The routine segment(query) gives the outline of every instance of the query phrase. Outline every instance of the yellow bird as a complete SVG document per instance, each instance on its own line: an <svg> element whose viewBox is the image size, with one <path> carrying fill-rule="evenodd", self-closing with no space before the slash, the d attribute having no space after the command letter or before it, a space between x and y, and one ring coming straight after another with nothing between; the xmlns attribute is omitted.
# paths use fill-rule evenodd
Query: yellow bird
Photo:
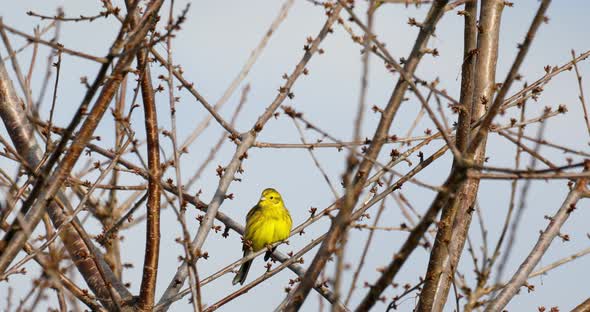
<svg viewBox="0 0 590 312"><path fill-rule="evenodd" d="M246 219L246 226L244 236L245 241L249 242L243 246L244 253L244 257L252 252L256 252L276 242L284 240L288 238L291 230L292 220L288 211L279 192L272 188L267 188L262 193L259 202L248 213ZM239 271L233 279L232 284L235 285L238 283L243 284L246 278L253 260L250 260L242 264ZM268 250L264 258L265 261L269 259L272 251Z"/></svg>

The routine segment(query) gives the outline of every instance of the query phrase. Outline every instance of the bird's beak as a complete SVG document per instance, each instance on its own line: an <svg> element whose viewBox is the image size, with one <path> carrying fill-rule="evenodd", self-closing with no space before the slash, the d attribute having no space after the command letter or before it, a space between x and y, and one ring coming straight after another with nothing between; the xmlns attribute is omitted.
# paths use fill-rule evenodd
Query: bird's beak
<svg viewBox="0 0 590 312"><path fill-rule="evenodd" d="M260 199L260 201L265 201L266 199L263 195Z"/></svg>

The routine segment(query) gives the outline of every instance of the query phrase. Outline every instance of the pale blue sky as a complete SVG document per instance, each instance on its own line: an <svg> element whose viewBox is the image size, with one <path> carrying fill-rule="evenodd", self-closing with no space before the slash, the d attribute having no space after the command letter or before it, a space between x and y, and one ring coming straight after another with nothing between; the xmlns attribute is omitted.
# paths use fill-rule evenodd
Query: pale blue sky
<svg viewBox="0 0 590 312"><path fill-rule="evenodd" d="M266 0L192 1L187 20L173 43L175 63L182 64L185 75L212 104L220 97L267 29L283 2ZM327 53L313 57L308 66L311 75L299 78L293 89L296 98L285 101L332 135L342 140L350 140L360 85L361 59L359 46L353 44L342 27L337 26L321 46ZM233 183L229 190L236 198L223 204L222 212L242 221L248 209L255 204L262 189L272 186L281 191L297 225L305 220L310 206L324 208L332 202L333 196L305 150L252 149L244 166L246 172L241 183ZM315 36L325 21L323 10L303 0L297 1L244 82L252 84L248 100L236 127L240 131L246 131L272 100L283 81L280 76L291 71L302 55L306 37ZM584 0L554 1L549 10L550 23L542 27L521 70L525 81L534 81L543 74L544 65L561 65L571 59L570 49L583 52L589 49L588 38L590 3ZM507 308L513 311L530 311L541 305L554 306L567 310L588 297L587 287L590 259L583 258L566 265L541 278L531 279L536 291L518 295ZM537 103L532 102L527 110L530 116L538 116L545 106L568 105L569 113L548 121L547 139L588 151L588 139L577 98L578 91L573 72L565 72L551 82ZM418 76L428 80L440 77L440 86L458 98L462 57L463 18L450 11L443 18L429 46L439 50L440 57L425 56L418 69ZM524 258L547 222L544 218L558 208L567 191L566 183L537 181L533 184L517 243L505 274L510 274ZM418 31L407 25L407 17L423 18L427 7L406 9L401 5L385 5L375 14L375 31L396 58L406 57ZM26 1L8 1L0 10L4 23L30 33L35 25L48 23L26 15L29 10L44 14L53 14L57 6L64 6L67 16L94 15L101 9L99 1ZM497 81L502 81L536 10L539 1L521 0L503 14ZM68 47L101 56L106 54L119 26L112 19L63 24L60 42ZM85 91L79 83L79 76L94 77L98 67L93 63L64 54L56 123L66 125ZM285 296L283 289L294 275L287 270L223 307L223 311L272 310ZM562 231L573 238L567 243L556 240L540 264L545 265L590 245L587 235L590 215L588 202L582 201ZM508 206L509 182L486 182L482 183L479 199L489 233L489 240L495 244ZM158 297L175 272L182 249L172 241L181 234L174 215L169 208L164 212ZM212 234L204 246L211 256L209 261L199 262L199 273L202 277L241 257L239 236L232 232L227 240ZM397 232L378 232L359 283L374 281L379 274L373 268L386 265L405 238L405 234ZM131 292L138 294L143 257L144 225L124 233L124 262L133 262L137 266L124 272L124 282L131 282ZM221 127L213 123L181 159L184 182L191 176L221 133ZM384 106L396 81L382 66L382 62L373 57L371 62L368 101L369 105ZM181 91L178 112L179 137L181 142L207 113L187 92ZM207 202L217 186L216 167L227 164L235 148L228 143L191 191L203 190L202 199ZM290 119L283 117L268 123L259 137L260 141L298 143L298 134ZM514 146L492 133L488 147L491 165L514 166ZM425 274L428 252L419 248L395 280L401 284L417 282L417 276ZM344 166L345 152L324 149L315 151L331 179L337 184ZM404 135L420 105L411 98L403 105L389 133ZM235 288L228 275L203 288L204 301L210 305ZM419 212L425 211L434 196L432 192L408 184L401 190ZM448 156L416 177L434 184L441 183L449 171L450 160ZM327 229L328 223L323 221L306 230L306 235L292 237L290 246L282 246L280 250L289 251L301 247ZM367 233L352 229L346 260L355 266ZM395 201L389 198L381 225L398 226L403 220ZM104 139L99 143L111 147L113 122L110 115L106 115L97 132ZM166 94L158 96L159 126L169 129L170 122ZM29 285L29 276L15 276L10 279L17 299L23 297ZM33 83L33 94L37 96L48 50L42 48ZM371 136L379 116L367 111L362 136ZM472 261L466 253L459 267L474 286ZM240 97L238 90L220 112L229 119ZM143 114L138 108L132 121L139 138L143 138ZM567 155L543 147L542 153L561 165ZM317 294L312 293L304 307L305 312L318 310ZM263 260L256 259L249 280L263 272ZM474 222L470 234L477 247L481 244L478 224ZM410 311L417 299L409 297L400 306L400 311ZM30 49L18 56L20 63L28 69ZM185 298L173 306L175 311L190 310ZM419 125L415 133L420 136L426 128L435 128L428 120ZM428 156L441 145L434 142L422 151ZM189 209L192 234L196 233L195 213ZM366 290L361 287L353 298L353 308ZM590 65L581 62L580 68L586 77L590 75ZM388 300L402 291L389 288L385 293ZM499 119L505 121L518 115L514 109ZM321 138L313 132L305 132L309 142ZM42 112L48 114L50 97L46 95ZM124 177L122 184L138 183L139 179ZM161 137L163 148L170 151L169 139ZM0 166L11 168L13 164L1 159ZM537 127L527 127L527 134L534 135ZM1 282L0 293L6 293L7 283ZM55 307L54 293L49 292L50 304ZM364 17L364 2L356 11ZM0 308L5 306L5 295L0 295ZM24 41L11 36L16 47ZM391 147L385 147L382 157L386 159ZM175 1L178 10L188 1ZM350 281L352 272L348 271L343 285ZM91 221L93 234L101 230ZM32 263L26 267L34 273L36 265ZM309 254L304 257L307 265L313 257ZM404 172L408 167L402 163L398 169ZM166 177L174 178L174 171L168 171ZM334 268L329 264L326 272L332 274ZM453 311L452 298L446 310ZM382 304L375 311L382 311L386 305ZM522 85L516 82L513 92Z"/></svg>

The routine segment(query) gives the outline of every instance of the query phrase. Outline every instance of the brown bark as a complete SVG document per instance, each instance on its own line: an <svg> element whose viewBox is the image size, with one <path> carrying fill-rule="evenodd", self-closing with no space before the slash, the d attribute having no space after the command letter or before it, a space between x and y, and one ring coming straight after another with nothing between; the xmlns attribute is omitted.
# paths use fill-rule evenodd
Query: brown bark
<svg viewBox="0 0 590 312"><path fill-rule="evenodd" d="M589 312L590 310L590 298L588 298L573 309L571 312Z"/></svg>
<svg viewBox="0 0 590 312"><path fill-rule="evenodd" d="M30 211L26 216L29 228L34 228L41 218L46 209L55 199L61 187L77 161L109 105L125 74L127 68L131 62L135 53L149 30L156 22L156 15L163 1L153 0L146 10L146 14L136 30L126 39L124 52L119 59L110 77L103 86L99 96L65 155L51 176L49 172L53 164L58 158L68 139L69 135L64 136L50 159L36 185L23 206L27 211L30 206ZM126 301L130 299L130 294L115 277L77 222L74 221L66 227L62 238L70 255L92 290L102 301L104 305L112 309L118 308L118 300ZM4 270L24 245L29 234L13 225L13 230L6 235L4 240L6 247L0 259L0 269ZM94 93L102 82L102 78L106 72L108 65L103 65L97 79L83 101L67 132L72 133L79 120L86 113L87 107ZM50 217L57 228L67 217L60 209L50 210ZM128 23L124 23L121 31L111 50L110 58L122 47L123 29ZM115 287L117 298L111 298L113 294L111 287ZM24 112L18 121L22 122L24 118ZM14 112L14 107L7 112ZM4 122L8 124L15 121Z"/></svg>
<svg viewBox="0 0 590 312"><path fill-rule="evenodd" d="M153 309L159 256L160 236L160 208L161 186L160 184L161 174L159 151L158 126L156 108L149 64L147 62L147 52L143 50L137 54L138 66L144 109L147 144L149 174L148 179L147 218L145 258L144 262L142 279L138 304L140 310L148 311Z"/></svg>
<svg viewBox="0 0 590 312"><path fill-rule="evenodd" d="M495 74L498 50L499 32L501 13L505 3L497 0L483 1L479 26L478 49L478 58L476 68L474 100L472 110L472 121L482 120L466 150L465 158L476 167L482 166L484 160L487 137L491 123L499 112L508 91L520 68L538 28L544 19L550 0L545 0L541 3L509 72L498 93L494 96L494 92L496 88ZM443 309L466 239L479 186L479 178L469 178L462 188L459 194L451 205L450 211L444 211L430 261L425 284L418 307L418 311L439 311ZM487 276L479 276L480 282L487 280ZM486 114L483 109L491 101Z"/></svg>
<svg viewBox="0 0 590 312"><path fill-rule="evenodd" d="M0 59L0 115L18 152L28 163L30 168L37 166L41 158L41 151L33 134L33 127L27 118L4 66L4 64ZM121 297L129 299L131 295L114 276L104 261L98 250L88 250L94 246L87 246L82 239L81 235L88 235L84 232L80 233L70 224L64 230L60 236L70 256L88 285L98 298L107 299L102 303L109 307L110 294L100 273L100 266L107 271L108 283L115 287ZM20 245L26 243L27 234L17 221L3 239L6 245L2 247L2 271L8 266L14 257L21 249ZM57 228L67 217L57 202L65 203L65 196L56 189L57 193L52 201L45 207L40 207L39 219L46 210ZM27 227L32 230L39 221L35 222L34 218L28 218L32 215L27 214L25 218L28 222ZM92 253L96 253L96 257L91 257ZM73 223L78 223L76 218Z"/></svg>

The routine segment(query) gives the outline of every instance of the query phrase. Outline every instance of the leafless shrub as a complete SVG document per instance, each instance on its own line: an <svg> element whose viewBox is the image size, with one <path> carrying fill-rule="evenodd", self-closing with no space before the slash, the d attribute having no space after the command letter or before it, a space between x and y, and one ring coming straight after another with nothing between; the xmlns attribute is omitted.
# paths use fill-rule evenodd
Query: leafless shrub
<svg viewBox="0 0 590 312"><path fill-rule="evenodd" d="M515 4L503 0L361 1L285 1L227 90L214 103L200 85L209 74L188 72L178 60L184 28L189 19L198 19L201 12L171 1L103 1L95 14L68 16L60 8L55 15L38 12L36 7L25 13L41 24L31 32L0 21L2 44L0 68L0 113L5 131L0 134L1 151L0 284L7 311L56 307L61 311L78 310L164 311L188 302L194 311L215 311L237 298L250 296L280 311L293 311L317 305L308 295L314 291L319 297L318 309L367 311L377 306L390 310L441 311L445 309L500 311L518 294L537 290L531 279L588 254L588 248L580 248L548 265L541 262L551 246L585 235L566 232L565 223L581 212L582 199L589 196L590 161L587 145L590 126L584 93L583 66L590 52L572 52L562 65L546 66L540 77L522 77L528 55L544 53L532 47L549 22L551 0L541 0L533 17L521 17L522 27L509 30L523 37L509 65L506 76L498 69L503 13ZM305 149L313 164L305 170L319 173L311 184L328 186L321 194L325 207L313 204L305 187L288 192L310 207L296 210L287 200L295 221L291 239L274 252L263 273L252 276L244 287L232 288L226 278L242 264L267 250L239 258L244 211L231 211L231 206L249 207L232 188L255 181L256 175L272 174L261 183L291 180L289 162L261 165L265 173L247 168L262 152L277 158ZM345 35L347 44L360 52L359 95L347 103L321 103L330 111L321 120L297 105L299 82L314 74L314 62L331 57L325 42L338 35ZM268 77L266 88L278 85L265 107L249 103L253 90L245 80L294 5L322 12L322 26L312 34L303 34L299 58L277 60L276 66L288 68L281 77ZM463 20L463 45L452 50L462 56L457 80L423 78L419 69L442 54L436 40L441 20L450 16ZM376 21L392 8L426 13L423 18L411 17L405 25L417 33L408 56L395 56L382 38L407 30L377 31ZM60 43L61 32L83 24L98 31L108 24L111 44L98 56L92 50ZM559 207L524 214L531 185L551 182L552 196L568 191ZM557 76L572 76L568 91L578 93L579 103L550 104L543 98ZM395 81L382 104L369 99L372 69L379 69ZM532 245L518 242L526 218L544 218L547 223ZM95 73L72 86L70 64L92 63ZM266 141L267 134L283 123L295 125L295 142L280 130L282 141ZM576 147L545 137L558 130L579 143ZM509 196L508 203L480 198L486 189ZM518 267L509 259L517 247L527 250ZM577 311L589 311L590 298L569 305ZM490 209L503 216L497 227L489 227ZM566 119L573 128L556 130L553 119ZM408 261L420 249L425 249L430 260ZM404 135L398 135L400 119L411 121ZM397 238L375 242L375 236L393 232ZM398 274L410 266L414 267L412 280ZM291 270L278 288L274 276ZM48 54L46 70L38 70L44 52ZM447 176L442 182L430 175L433 169ZM514 155L505 153L499 144L516 147ZM559 309L542 302L538 311ZM225 51L216 51L220 58L234 57ZM457 95L442 88L456 85ZM412 105L419 108L409 113L401 109ZM226 68L214 73L229 78ZM207 42L199 42L199 49L210 49ZM506 181L502 186L492 185L493 180ZM272 282L274 287L254 292ZM229 113L224 105L235 102ZM420 198L425 191L435 195ZM172 253L178 262L171 265Z"/></svg>

